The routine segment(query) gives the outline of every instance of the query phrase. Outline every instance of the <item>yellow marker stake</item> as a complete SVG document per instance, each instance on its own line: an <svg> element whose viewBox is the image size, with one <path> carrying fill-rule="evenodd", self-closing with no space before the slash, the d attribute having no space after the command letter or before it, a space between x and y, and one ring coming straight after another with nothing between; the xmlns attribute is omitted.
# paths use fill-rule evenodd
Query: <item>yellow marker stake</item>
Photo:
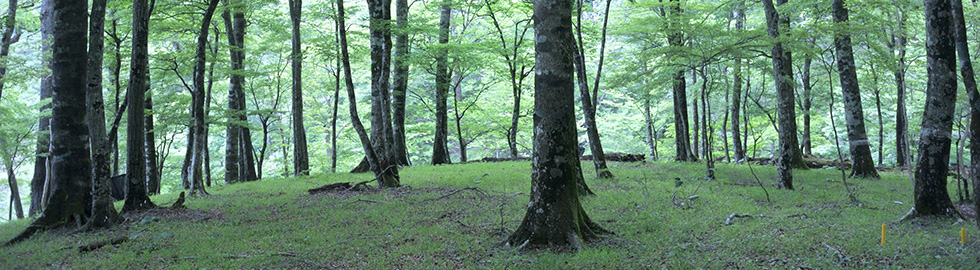
<svg viewBox="0 0 980 270"><path fill-rule="evenodd" d="M884 224L882 224L881 229L881 245L883 246L885 245L886 233L886 225Z"/></svg>
<svg viewBox="0 0 980 270"><path fill-rule="evenodd" d="M960 230L961 236L961 244L965 245L966 240L965 233L965 228L961 228L961 232Z"/></svg>

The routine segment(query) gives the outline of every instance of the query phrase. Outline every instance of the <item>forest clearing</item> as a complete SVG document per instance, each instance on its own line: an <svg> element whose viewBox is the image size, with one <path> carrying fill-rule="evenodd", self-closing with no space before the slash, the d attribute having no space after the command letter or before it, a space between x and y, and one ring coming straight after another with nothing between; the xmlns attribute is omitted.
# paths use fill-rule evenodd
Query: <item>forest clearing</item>
<svg viewBox="0 0 980 270"><path fill-rule="evenodd" d="M923 268L968 269L978 265L980 238L970 222L954 224L951 219L923 219L910 222L892 223L908 211L912 191L906 175L885 171L881 180L858 179L849 182L861 205L849 202L836 170L815 169L798 173L798 191L777 190L772 183L773 167L753 167L770 193L771 204L746 165L719 165L716 182L701 180L702 165L670 162L636 163L611 163L619 177L611 179L586 178L597 195L583 199L584 206L599 224L615 232L578 253L522 252L501 244L518 224L527 201L530 166L526 161L413 167L403 171L403 188L309 195L307 189L335 182L370 180L370 174L325 174L293 178L282 178L213 188L210 198L188 198L187 209L146 213L115 229L64 236L62 232L39 235L30 241L1 249L0 264L9 269L63 268L213 268L236 269L273 268L388 269L477 268L520 269L781 268ZM131 239L88 252L78 252L77 247L118 236L126 235ZM22 221L0 225L0 238L9 239L27 224ZM880 224L889 226L885 246L880 245ZM153 196L156 202L173 202L175 194ZM959 228L967 228L966 245L960 243ZM734 218L726 225L733 212L755 217ZM151 217L160 217L149 223L140 222ZM685 181L678 186L675 177Z"/></svg>

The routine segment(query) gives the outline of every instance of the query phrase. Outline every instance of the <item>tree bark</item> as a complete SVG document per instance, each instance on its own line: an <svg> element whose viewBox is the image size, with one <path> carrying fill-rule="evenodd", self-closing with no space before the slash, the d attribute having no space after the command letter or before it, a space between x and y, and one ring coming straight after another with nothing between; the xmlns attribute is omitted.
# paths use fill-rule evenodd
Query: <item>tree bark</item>
<svg viewBox="0 0 980 270"><path fill-rule="evenodd" d="M156 148L156 141L155 134L153 105L152 94L152 90L146 91L144 109L147 113L144 116L144 130L145 142L144 146L146 155L146 168L147 178L146 176L148 194L152 195L156 194L160 194L161 184L161 176L158 165L159 160Z"/></svg>
<svg viewBox="0 0 980 270"><path fill-rule="evenodd" d="M400 187L400 181L398 175L398 168L393 151L393 137L390 113L389 79L391 58L390 7L390 0L367 0L370 20L369 26L370 30L371 66L371 93L372 97L371 134L377 156L376 163L371 164L378 178L380 187ZM355 104L353 98L351 103Z"/></svg>
<svg viewBox="0 0 980 270"><path fill-rule="evenodd" d="M4 83L2 83L6 77L9 62L8 58L10 46L18 40L20 35L19 33L15 35L14 34L17 27L16 20L17 9L19 8L17 0L9 0L7 14L3 23L3 32L1 37L0 35L0 57L4 62L0 64L0 97L2 97L4 87Z"/></svg>
<svg viewBox="0 0 980 270"><path fill-rule="evenodd" d="M51 103L43 105L40 109L41 115L39 119L33 176L31 182L31 199L29 211L29 216L34 216L41 213L44 206L42 199L45 189L45 184L48 180L48 168L47 166L49 154L50 140L50 117L46 116L45 111L51 111ZM41 77L41 84L39 94L41 101L52 97L52 87L50 81L50 76ZM46 52L51 51L48 49L42 49ZM45 37L41 40L50 40Z"/></svg>
<svg viewBox="0 0 980 270"><path fill-rule="evenodd" d="M874 160L871 155L870 143L868 139L864 121L864 116L855 64L849 31L849 29L835 33L834 44L837 54L837 66L841 84L845 113L845 118L848 130L848 140L850 147L852 170L851 177L872 178L876 179L880 178L875 168ZM848 11L844 6L844 0L831 0L834 22L840 27L848 24Z"/></svg>
<svg viewBox="0 0 980 270"><path fill-rule="evenodd" d="M11 156L11 160L7 160L5 166L7 169L7 174L8 182L10 189L10 201L16 214L16 219L24 219L24 214L23 207L19 190L19 185L17 181L16 176L13 159Z"/></svg>
<svg viewBox="0 0 980 270"><path fill-rule="evenodd" d="M44 0L41 6L41 18L42 32L50 33L52 53L48 64L51 69L51 83L53 91L51 135L52 133L52 195L48 205L37 219L32 222L23 232L6 243L8 245L24 240L39 231L71 226L85 222L85 214L91 202L85 200L86 191L91 189L92 174L83 172L91 172L91 164L88 139L89 133L86 121L86 53L87 1L66 1Z"/></svg>
<svg viewBox="0 0 980 270"><path fill-rule="evenodd" d="M813 101L812 92L811 73L812 57L808 55L805 55L801 81L803 90L802 95L803 128L803 132L801 142L801 149L805 155L812 156L811 120L812 99ZM814 39L811 40L810 46L813 46Z"/></svg>
<svg viewBox="0 0 980 270"><path fill-rule="evenodd" d="M206 73L207 47L210 27L213 16L218 4L218 0L210 0L202 17L200 28L197 38L197 42L195 50L195 63L193 71L193 87L192 116L193 120L191 154L191 164L187 169L189 174L187 189L189 189L191 195L207 195L204 180L204 168L205 150L207 143L206 115L205 111L207 95L205 81Z"/></svg>
<svg viewBox="0 0 980 270"><path fill-rule="evenodd" d="M976 123L980 120L980 93L978 90L969 49L965 19L962 0L950 0L953 18L956 52L963 83L969 99L971 116L970 126L971 168L973 173L970 174L975 193L980 190L977 186L980 182L980 174L976 173L980 167L980 123ZM973 198L976 205L980 207L980 202ZM978 225L980 225L980 217L977 217Z"/></svg>
<svg viewBox="0 0 980 270"><path fill-rule="evenodd" d="M447 164L451 163L450 154L448 150L448 113L447 98L450 86L450 78L451 76L448 64L448 52L449 30L451 22L451 7L450 2L446 1L442 4L441 11L439 31L439 43L442 47L436 57L436 96L435 105L436 121L433 146L432 165Z"/></svg>
<svg viewBox="0 0 980 270"><path fill-rule="evenodd" d="M339 18L335 20L335 33L337 55L334 75L335 77L335 85L333 101L333 107L331 125L331 172L336 174L338 152L337 143L337 123L339 107L339 96L341 85L341 75L343 67L343 60L341 56L340 31L340 20ZM338 5L337 10L341 9ZM399 0L403 2L408 0ZM340 4L339 1L334 4Z"/></svg>
<svg viewBox="0 0 980 270"><path fill-rule="evenodd" d="M674 114L676 161L696 161L697 159L694 155L691 150L688 115L687 110L687 101L686 82L685 75L683 70L677 70L672 80L673 84L673 110ZM679 30L677 26L668 25L670 33L667 37L669 46L677 47L678 48L684 46L683 33ZM670 0L669 15L673 17L678 16L682 13L679 0ZM671 23L675 20L670 19Z"/></svg>
<svg viewBox="0 0 980 270"><path fill-rule="evenodd" d="M578 159L574 105L573 58L575 48L571 26L571 1L536 0L534 4L536 67L538 74L535 78L535 97L532 190L526 213L519 228L505 240L507 245L527 249L542 247L568 247L578 251L587 242L596 240L599 234L610 233L592 222L579 202L576 185L582 174Z"/></svg>
<svg viewBox="0 0 980 270"><path fill-rule="evenodd" d="M394 78L393 87L391 92L392 104L393 137L394 139L392 150L396 157L396 162L400 165L407 166L411 164L408 158L405 135L405 116L406 96L408 85L410 65L408 59L410 52L410 47L408 33L408 25L409 5L407 0L396 0L396 19L398 31L395 33L396 39L395 45L394 68L393 74Z"/></svg>
<svg viewBox="0 0 980 270"><path fill-rule="evenodd" d="M904 32L905 17L904 12L901 8L897 8L897 29L893 36L893 46L896 53L898 62L893 72L896 88L896 116L895 120L896 126L896 133L895 137L896 145L896 166L902 167L908 166L910 150L908 144L908 131L906 101L906 90L905 77L906 65L905 61L906 49L906 38Z"/></svg>
<svg viewBox="0 0 980 270"><path fill-rule="evenodd" d="M292 122L293 126L294 160L294 173L297 175L309 175L309 156L308 152L306 134L303 117L302 78L302 67L303 57L301 45L301 37L300 26L302 11L302 0L289 0L289 4L290 18L292 26Z"/></svg>
<svg viewBox="0 0 980 270"><path fill-rule="evenodd" d="M742 142L740 125L740 110L742 106L741 101L743 79L742 76L742 59L737 57L734 59L733 86L732 84L731 117L732 121L731 128L734 157L736 163L740 162L745 159L745 148ZM734 13L735 26L736 30L740 32L744 31L745 9L744 1L738 3Z"/></svg>
<svg viewBox="0 0 980 270"><path fill-rule="evenodd" d="M777 171L777 188L793 189L792 163L794 150L798 145L795 139L796 130L794 100L794 94L792 86L792 75L791 60L788 53L784 50L782 42L777 40L780 36L780 17L772 0L763 0L767 25L767 32L774 41L771 52L777 97L779 136L779 153Z"/></svg>
<svg viewBox="0 0 980 270"><path fill-rule="evenodd" d="M145 142L144 131L144 110L139 109L144 107L148 73L148 36L149 6L146 0L133 0L133 24L131 67L128 96L128 105L131 109L127 113L127 158L126 167L128 182L126 198L122 212L134 212L156 207L147 195L145 176L146 172L144 146Z"/></svg>
<svg viewBox="0 0 980 270"><path fill-rule="evenodd" d="M608 19L608 9L610 5L609 1L607 0L602 32L599 63L597 69L594 92L590 94L587 78L587 74L584 57L584 42L582 38L581 27L581 22L583 1L579 1L578 13L576 26L577 32L577 45L575 57L575 66L580 92L580 98L582 102L584 122L596 172L598 178L612 178L613 174L608 169L604 152L598 131L595 117L596 113L596 97L600 79L601 79L602 64L604 57L606 26ZM583 181L580 185L581 186L580 193L585 194L594 194Z"/></svg>
<svg viewBox="0 0 980 270"><path fill-rule="evenodd" d="M913 215L949 215L956 212L947 191L947 180L953 116L956 97L956 51L950 0L924 0L926 30L927 38L926 42L928 81L926 93L927 97L924 110L915 173L914 202Z"/></svg>

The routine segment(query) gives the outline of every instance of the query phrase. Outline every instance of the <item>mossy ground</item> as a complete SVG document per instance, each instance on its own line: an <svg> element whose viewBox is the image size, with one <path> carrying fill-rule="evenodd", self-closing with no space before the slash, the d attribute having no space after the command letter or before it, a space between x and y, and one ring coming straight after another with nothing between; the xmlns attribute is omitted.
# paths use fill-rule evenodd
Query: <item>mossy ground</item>
<svg viewBox="0 0 980 270"><path fill-rule="evenodd" d="M585 209L596 222L615 233L577 253L523 252L499 245L522 219L530 187L530 165L526 162L505 162L405 168L401 173L403 188L389 190L308 195L306 189L341 181L359 182L372 178L368 175L326 174L297 178L284 178L210 188L211 196L187 198L187 210L157 211L129 217L136 220L114 230L75 234L64 232L43 233L15 246L0 248L0 269L72 268L76 269L197 268L241 269L246 268L347 268L355 269L462 268L562 269L737 268L945 268L974 269L980 262L980 235L974 222L955 224L953 219L928 219L892 224L911 208L912 189L906 175L884 172L881 180L853 179L848 182L863 204L849 203L837 170L796 171L796 191L775 190L772 167L752 166L770 192L771 204L746 165L718 164L717 181L702 181L703 164L667 163L611 163L611 170L618 178L596 181L593 171L586 169L587 181L598 195L583 200ZM131 241L85 253L78 252L75 247L117 235L131 235ZM25 227L27 220L0 225L0 239L9 239ZM731 226L723 223L734 212L766 217L736 218ZM174 201L175 193L152 197L159 205ZM880 225L888 224L887 243L880 246ZM966 228L967 244L960 245L960 228ZM684 181L678 188L675 177Z"/></svg>

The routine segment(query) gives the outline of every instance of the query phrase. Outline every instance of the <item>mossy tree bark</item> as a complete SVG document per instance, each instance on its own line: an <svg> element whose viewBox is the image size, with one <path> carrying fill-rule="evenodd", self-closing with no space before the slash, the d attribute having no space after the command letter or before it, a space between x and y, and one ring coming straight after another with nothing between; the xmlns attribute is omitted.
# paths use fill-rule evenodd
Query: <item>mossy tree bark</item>
<svg viewBox="0 0 980 270"><path fill-rule="evenodd" d="M777 188L793 189L793 177L792 173L794 152L798 152L798 145L796 139L796 131L794 98L791 62L790 56L784 48L780 38L781 19L772 0L763 0L768 34L774 41L771 52L777 96L777 107L779 134L778 138L779 152L777 171Z"/></svg>
<svg viewBox="0 0 980 270"><path fill-rule="evenodd" d="M598 235L609 232L591 221L580 204L576 182L582 175L577 149L574 106L573 57L575 47L571 27L571 2L559 0L536 0L534 4L536 52L536 61L534 125L532 191L526 214L517 230L506 240L505 244L526 249L540 247L570 247L577 250L586 242L597 239Z"/></svg>
<svg viewBox="0 0 980 270"><path fill-rule="evenodd" d="M842 93L845 111L845 120L847 125L849 146L852 166L851 177L874 178L880 178L876 170L874 161L871 155L870 143L868 139L864 121L864 115L861 101L861 97L851 42L850 30L847 26L849 20L848 11L843 0L832 0L831 3L834 23L839 25L834 37L834 46L837 53L837 68L841 83Z"/></svg>
<svg viewBox="0 0 980 270"><path fill-rule="evenodd" d="M87 224L88 228L109 227L124 220L118 214L113 204L113 200L110 195L111 184L110 179L110 152L105 122L105 114L102 82L104 38L104 27L106 8L106 0L94 0L89 25L86 88L86 112L88 116L88 125L92 167L91 214Z"/></svg>
<svg viewBox="0 0 980 270"><path fill-rule="evenodd" d="M53 90L52 107L52 146L51 150L52 164L52 195L48 205L37 219L32 222L23 232L6 243L8 245L24 240L39 231L61 227L79 226L85 222L86 213L91 203L85 196L91 188L92 174L83 172L91 172L91 163L88 139L89 133L86 116L86 72L77 72L86 70L87 1L67 1L45 0L41 4L42 31L50 34L52 52L49 64L51 71L51 85Z"/></svg>
<svg viewBox="0 0 980 270"><path fill-rule="evenodd" d="M927 39L926 43L928 80L926 93L927 97L923 114L919 148L914 177L914 207L908 216L929 215L949 215L956 212L947 191L947 181L952 125L956 96L956 53L953 24L951 13L951 5L949 0L924 0L925 19Z"/></svg>
<svg viewBox="0 0 980 270"><path fill-rule="evenodd" d="M370 39L372 111L371 118L371 133L373 148L377 157L376 162L369 162L373 170L378 177L379 187L397 187L401 185L398 175L398 168L393 151L393 137L391 119L389 87L390 86L391 40L390 21L390 0L368 0ZM351 98L352 103L356 100Z"/></svg>

